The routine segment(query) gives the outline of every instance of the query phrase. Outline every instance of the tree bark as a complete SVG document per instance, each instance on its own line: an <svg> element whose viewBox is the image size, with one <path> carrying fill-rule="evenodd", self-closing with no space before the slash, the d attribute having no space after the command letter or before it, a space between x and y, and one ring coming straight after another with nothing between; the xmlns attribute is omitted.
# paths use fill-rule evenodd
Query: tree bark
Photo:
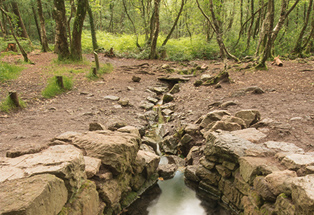
<svg viewBox="0 0 314 215"><path fill-rule="evenodd" d="M72 33L71 52L71 59L74 60L80 61L83 59L82 57L81 38L83 26L83 23L85 18L88 5L88 0L81 0L80 2L79 0L77 7L77 11L74 22Z"/></svg>
<svg viewBox="0 0 314 215"><path fill-rule="evenodd" d="M272 43L272 31L274 23L274 0L268 0L268 8L266 16L264 20L263 25L261 31L261 39L260 37L261 43L259 47L260 49L259 51L260 55L260 59L258 65L255 67L258 69L266 69L266 60L270 57L271 53Z"/></svg>
<svg viewBox="0 0 314 215"><path fill-rule="evenodd" d="M68 35L70 43L70 44L72 43L71 30L70 24L72 19L76 13L76 9L75 5L74 0L70 0L71 10L70 17L68 18L67 25Z"/></svg>
<svg viewBox="0 0 314 215"><path fill-rule="evenodd" d="M91 31L92 39L93 49L94 51L98 49L97 39L96 34L95 28L93 15L92 10L90 6L88 0L87 3L87 7L89 18Z"/></svg>
<svg viewBox="0 0 314 215"><path fill-rule="evenodd" d="M41 33L39 26L37 17L36 12L34 8L34 6L32 6L32 9L34 17L35 23L39 38L40 42L40 44L42 44Z"/></svg>
<svg viewBox="0 0 314 215"><path fill-rule="evenodd" d="M294 48L293 51L294 54L301 55L303 49L302 44L302 40L309 22L310 16L312 9L313 4L313 0L309 0L309 5L306 16L304 23L299 35L298 39Z"/></svg>
<svg viewBox="0 0 314 215"><path fill-rule="evenodd" d="M54 9L53 14L56 24L55 43L55 47L54 52L58 54L58 58L59 60L63 60L68 59L70 55L68 42L67 39L66 21L65 8L64 0L54 0L55 11Z"/></svg>
<svg viewBox="0 0 314 215"><path fill-rule="evenodd" d="M151 26L152 32L151 45L151 49L149 57L149 59L156 59L158 58L157 49L157 43L159 32L159 16L160 0L154 0L154 11L152 19L152 24L151 22L152 28Z"/></svg>
<svg viewBox="0 0 314 215"><path fill-rule="evenodd" d="M29 39L29 37L26 30L23 20L22 20L18 6L18 5L15 1L11 3L13 12L18 18L18 22L17 23L20 28L21 28L21 32L18 33L18 36L23 37Z"/></svg>
<svg viewBox="0 0 314 215"><path fill-rule="evenodd" d="M43 14L42 5L41 0L37 0L38 15L39 17L41 28L41 36L42 46L42 50L43 52L47 52L50 51L48 44L47 36L46 31L45 24L45 20Z"/></svg>

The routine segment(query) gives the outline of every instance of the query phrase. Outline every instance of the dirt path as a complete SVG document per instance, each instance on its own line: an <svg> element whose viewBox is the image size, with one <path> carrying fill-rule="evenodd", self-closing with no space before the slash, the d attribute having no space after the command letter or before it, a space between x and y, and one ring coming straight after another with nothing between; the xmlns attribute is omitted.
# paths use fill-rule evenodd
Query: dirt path
<svg viewBox="0 0 314 215"><path fill-rule="evenodd" d="M75 77L74 87L72 91L49 100L42 98L41 93L48 79L53 76L50 70L58 67L54 62L57 56L51 53L42 54L32 53L29 57L36 65L26 65L19 78L7 83L1 83L0 100L4 99L10 89L19 92L21 96L27 103L27 108L21 111L9 114L0 112L0 156L5 156L6 151L17 149L35 149L48 144L50 139L66 131L72 131L83 132L88 130L89 123L98 122L108 126L116 122L124 122L129 125L144 127L147 122L140 117L145 111L139 107L140 102L153 95L147 88L161 85L157 78L165 74L160 68L165 63L177 68L191 67L194 62L183 63L111 58L99 57L102 63L108 62L114 65L113 73L103 75L103 78L96 81L89 81L85 76L90 69L90 65L84 64L67 65L66 67L75 72L70 73ZM234 83L230 84L222 84L222 88L216 89L212 86L205 86L197 87L193 85L194 81L200 79L201 74L191 78L190 82L180 83L180 92L175 94L176 112L177 116L174 121L170 123L174 128L180 123L193 123L202 115L210 111L208 105L215 101L235 101L238 105L229 107L228 112L233 113L242 109L256 109L260 111L263 119L268 118L274 121L270 126L263 130L268 136L264 141L271 140L291 142L308 151L314 151L314 61L307 60L307 63L299 63L295 61L284 62L284 67L269 66L269 71L239 70L238 64L228 70ZM132 105L120 108L115 101L104 99L108 94L128 99ZM217 73L224 65L206 61L196 61L200 65L207 64L209 73ZM264 90L265 94L237 93L239 90L251 86L258 86ZM22 56L8 56L1 60L13 63ZM133 74L142 78L138 84L132 81ZM84 56L88 61L92 61L92 55ZM145 68L137 66L145 63L149 64ZM247 65L239 65L243 67Z"/></svg>

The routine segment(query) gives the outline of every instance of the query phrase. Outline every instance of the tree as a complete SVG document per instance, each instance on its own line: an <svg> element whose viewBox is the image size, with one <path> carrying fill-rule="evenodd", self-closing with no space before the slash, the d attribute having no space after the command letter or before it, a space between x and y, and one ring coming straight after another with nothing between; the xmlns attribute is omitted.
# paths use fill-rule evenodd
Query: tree
<svg viewBox="0 0 314 215"><path fill-rule="evenodd" d="M227 57L228 57L236 61L239 61L239 59L230 53L227 49L225 45L223 40L222 21L219 17L218 19L216 12L218 11L218 13L220 12L222 4L223 3L219 2L217 8L214 8L214 5L213 0L209 0L209 7L211 14L212 22L211 20L207 14L205 14L205 13L201 7L198 0L197 0L197 4L199 9L203 15L208 21L209 22L211 27L214 31L216 35L216 39L220 49L220 56L223 60L224 59Z"/></svg>
<svg viewBox="0 0 314 215"><path fill-rule="evenodd" d="M312 8L313 4L313 0L310 0L306 16L303 26L301 30L298 38L294 48L293 51L294 54L301 55L302 51L305 47L306 46L302 46L302 40L306 30L308 23L310 19L310 15L312 10L313 10Z"/></svg>
<svg viewBox="0 0 314 215"><path fill-rule="evenodd" d="M46 31L45 24L45 20L43 14L42 5L41 0L37 0L37 5L39 18L41 26L41 35L42 51L45 52L50 51L48 44L47 36Z"/></svg>
<svg viewBox="0 0 314 215"><path fill-rule="evenodd" d="M29 39L29 37L26 30L24 23L20 14L19 8L17 3L18 2L14 1L11 3L13 12L18 18L18 19L17 23L19 27L21 30L21 32L18 32L18 36L23 37Z"/></svg>
<svg viewBox="0 0 314 215"><path fill-rule="evenodd" d="M29 60L27 54L19 42L16 36L14 31L14 27L11 21L11 19L8 14L7 11L5 11L1 6L0 9L3 13L4 14L7 16L8 20L9 23L11 28L11 32L21 52L23 56L24 60L24 62L29 62Z"/></svg>
<svg viewBox="0 0 314 215"><path fill-rule="evenodd" d="M66 17L65 12L66 14L64 0L54 0L55 11L54 9L53 14L56 24L55 43L55 47L54 52L58 54L58 58L59 60L63 60L69 58L70 54L69 49L67 38L66 23Z"/></svg>
<svg viewBox="0 0 314 215"><path fill-rule="evenodd" d="M159 32L159 16L160 0L154 0L154 11L151 20L151 49L149 57L149 59L156 59L158 58L157 47L157 43Z"/></svg>
<svg viewBox="0 0 314 215"><path fill-rule="evenodd" d="M88 0L80 0L79 2L78 0L77 10L73 26L72 34L71 51L71 59L73 60L77 60L79 61L83 59L82 57L81 38L84 20L85 18L88 5Z"/></svg>

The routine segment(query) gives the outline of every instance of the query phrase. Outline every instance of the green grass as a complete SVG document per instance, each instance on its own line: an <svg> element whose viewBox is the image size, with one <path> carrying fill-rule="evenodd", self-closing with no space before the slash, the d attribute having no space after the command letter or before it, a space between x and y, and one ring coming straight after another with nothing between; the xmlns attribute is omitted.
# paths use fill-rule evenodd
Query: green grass
<svg viewBox="0 0 314 215"><path fill-rule="evenodd" d="M60 89L62 88L57 84L57 80L56 77L51 78L48 82L47 86L46 87L42 92L43 97L46 98L50 98L55 97L55 96L63 93L72 89L73 85L73 82L71 78L64 76L63 75L63 79L64 89Z"/></svg>
<svg viewBox="0 0 314 215"><path fill-rule="evenodd" d="M8 64L9 63L0 62L0 82L5 82L3 81L15 79L19 76L20 72L24 69L22 67Z"/></svg>
<svg viewBox="0 0 314 215"><path fill-rule="evenodd" d="M9 96L1 103L0 104L0 109L1 111L9 113L10 112L14 110L18 109L13 102ZM19 99L19 103L21 108L25 108L26 107L26 103L21 99Z"/></svg>
<svg viewBox="0 0 314 215"><path fill-rule="evenodd" d="M101 63L100 68L97 72L97 76L95 76L91 70L86 76L89 80L96 80L100 78L102 74L108 74L112 72L113 70L113 65L109 63L105 63L107 64L102 64Z"/></svg>

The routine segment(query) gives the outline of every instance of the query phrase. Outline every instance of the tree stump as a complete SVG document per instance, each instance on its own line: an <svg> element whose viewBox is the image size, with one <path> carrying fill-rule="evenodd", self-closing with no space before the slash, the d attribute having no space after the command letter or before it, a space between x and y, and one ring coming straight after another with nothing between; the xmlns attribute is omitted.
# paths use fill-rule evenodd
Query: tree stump
<svg viewBox="0 0 314 215"><path fill-rule="evenodd" d="M96 78L97 74L97 70L94 66L92 69L92 73L94 77L95 76Z"/></svg>
<svg viewBox="0 0 314 215"><path fill-rule="evenodd" d="M278 58L280 57L279 56L275 57L273 63L272 61L272 65L275 64L280 67L284 66L283 65L282 61Z"/></svg>
<svg viewBox="0 0 314 215"><path fill-rule="evenodd" d="M61 76L56 76L56 82L58 86L62 89L64 89L63 77Z"/></svg>
<svg viewBox="0 0 314 215"><path fill-rule="evenodd" d="M6 51L10 51L17 52L17 50L16 43L8 43L6 50Z"/></svg>
<svg viewBox="0 0 314 215"><path fill-rule="evenodd" d="M13 103L15 107L20 107L19 99L17 93L18 92L9 92L9 97Z"/></svg>

